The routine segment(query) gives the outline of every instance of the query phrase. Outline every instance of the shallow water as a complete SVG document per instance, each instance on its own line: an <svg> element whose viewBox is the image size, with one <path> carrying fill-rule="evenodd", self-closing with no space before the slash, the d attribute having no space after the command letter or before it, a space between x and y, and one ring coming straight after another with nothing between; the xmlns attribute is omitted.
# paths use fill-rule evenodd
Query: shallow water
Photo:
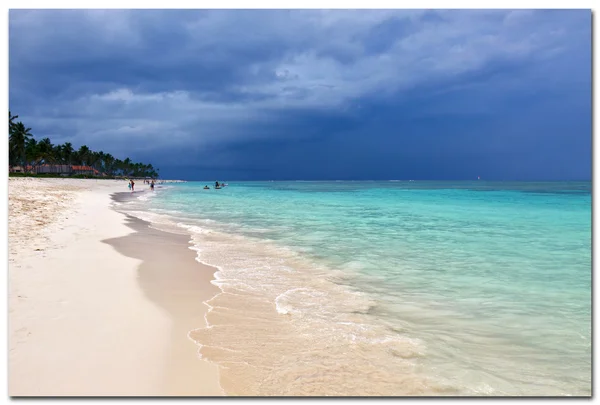
<svg viewBox="0 0 600 405"><path fill-rule="evenodd" d="M211 307L206 324L189 333L202 346L201 355L222 365L222 385L229 394L258 395L591 395L591 183L396 182L260 182L234 183L221 190L203 190L204 183L189 183L157 189L152 198L145 197L127 205L129 210L157 225L189 232L199 260L218 267L215 283L223 292L208 302Z"/></svg>

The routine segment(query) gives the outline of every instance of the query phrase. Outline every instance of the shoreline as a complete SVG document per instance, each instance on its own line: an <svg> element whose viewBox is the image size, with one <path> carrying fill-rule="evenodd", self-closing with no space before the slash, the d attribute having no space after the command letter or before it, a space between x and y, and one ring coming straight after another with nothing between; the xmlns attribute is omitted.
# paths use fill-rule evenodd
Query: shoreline
<svg viewBox="0 0 600 405"><path fill-rule="evenodd" d="M184 334L182 344L173 340L178 321L166 310L148 297L138 279L139 269L146 266L145 261L123 255L106 241L127 241L140 236L129 225L126 216L112 208L111 194L126 190L126 182L117 180L9 178L9 233L8 394L12 397L57 396L137 396L198 395L195 377L218 379L218 374L209 368L203 374L193 370L195 364L208 363L193 356L195 346ZM181 356L176 349L181 346L191 355L189 363L178 362ZM213 390L201 395L219 395L218 385ZM211 388L204 384L203 389L208 392Z"/></svg>
<svg viewBox="0 0 600 405"><path fill-rule="evenodd" d="M134 192L126 191L126 182L107 183L104 188L89 180L27 180L20 183L26 190L20 197L23 213L14 224L13 197L10 193L9 243L9 395L142 396L451 396L508 395L526 392L497 380L488 385L486 380L453 380L449 369L437 368L449 374L431 374L432 368L448 362L436 352L430 357L426 342L436 342L411 333L415 329L401 328L386 321L384 308L359 291L347 290L340 276L304 258L236 234L224 232L186 220L162 218L168 214L144 215L149 189L143 186ZM513 351L513 346L504 346L504 356L537 354L524 349ZM497 352L490 352L491 363L500 368L511 366L498 360ZM427 306L420 314L436 315L435 307ZM64 185L61 195L56 195L56 184ZM27 181L40 185L39 190L29 187ZM11 180L11 190L20 182ZM448 334L458 340L464 336ZM137 200L141 203L118 204ZM455 324L469 326L469 321Z"/></svg>
<svg viewBox="0 0 600 405"><path fill-rule="evenodd" d="M122 255L142 261L137 269L137 280L147 299L169 314L172 324L171 343L169 349L169 360L166 370L166 396L221 396L225 394L219 383L219 368L216 364L200 358L198 345L188 336L189 332L204 324L208 308L204 303L221 291L211 283L216 268L195 261L195 252L189 248L189 236L156 229L150 223L123 212L126 217L126 225L135 232L124 236L102 241L111 246ZM118 192L111 195L112 200L119 203L134 197L128 192Z"/></svg>
<svg viewBox="0 0 600 405"><path fill-rule="evenodd" d="M329 280L326 275L294 255L284 257L284 267L296 269L290 273L284 271L290 278L284 281L274 272L252 272L254 276L242 282L234 269L220 267L219 262L193 260L198 265L207 266L219 292L205 296L204 303L209 307L204 320L189 324L189 339L199 345L198 350L207 361L220 367L220 384L229 396L359 396L424 395L436 391L441 395L448 395L453 391L431 382L430 391L423 376L413 374L410 361L418 357L420 353L410 340L389 338L389 332L383 326L371 325L368 331L363 330L364 316L373 303ZM135 202L132 207L118 206L127 215L131 214L130 223L137 223L147 234L149 229L164 229L172 238L184 234L179 243L209 251L211 242L190 230L184 231L174 221L157 222L145 216L149 211ZM234 240L220 240L221 253L234 256L238 263L246 263L240 271L255 270L258 263L267 270L273 264L262 260L269 256L268 248L242 243L235 237ZM327 304L341 311L326 321L318 316L312 319L310 326L304 323L305 318L294 310L312 291L325 294ZM360 369L375 378L371 384L352 379L347 372L352 370ZM117 203L135 200L134 194L118 193ZM250 282L250 292L236 284ZM394 370L388 369L388 362L396 363L401 359ZM340 328L335 334L330 334L332 324ZM317 358L313 353L329 353ZM365 357L370 357L374 361L364 362ZM208 233L218 239L218 233Z"/></svg>

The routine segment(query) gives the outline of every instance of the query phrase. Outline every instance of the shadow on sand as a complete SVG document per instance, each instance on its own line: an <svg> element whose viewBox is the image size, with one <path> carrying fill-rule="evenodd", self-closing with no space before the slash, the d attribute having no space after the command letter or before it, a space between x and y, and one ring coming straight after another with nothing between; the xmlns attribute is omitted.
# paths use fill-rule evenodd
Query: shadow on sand
<svg viewBox="0 0 600 405"><path fill-rule="evenodd" d="M137 270L137 277L139 285L148 299L168 313L172 321L171 343L169 348L165 382L167 395L179 395L202 396L219 394L217 366L206 361L200 360L198 356L198 348L187 336L189 331L205 325L204 315L208 307L202 303L221 291L210 282L216 269L199 263L195 261L195 252L189 249L189 237L157 230L149 227L149 223L128 215L125 224L136 232L123 237L108 239L103 241L116 249L119 253L142 261ZM114 201L121 201L131 193L119 193L127 196L118 196Z"/></svg>

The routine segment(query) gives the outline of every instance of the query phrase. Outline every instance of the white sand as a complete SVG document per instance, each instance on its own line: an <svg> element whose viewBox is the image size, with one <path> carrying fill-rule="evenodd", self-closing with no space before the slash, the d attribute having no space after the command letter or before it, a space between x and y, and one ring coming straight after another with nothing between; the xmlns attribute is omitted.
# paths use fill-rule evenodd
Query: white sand
<svg viewBox="0 0 600 405"><path fill-rule="evenodd" d="M170 339L171 320L166 312L146 299L136 280L138 260L122 256L102 240L126 235L134 231L124 225L124 216L110 209L110 192L127 190L126 182L105 180L44 179L10 179L9 186L9 396L87 396L168 395L165 389L165 367ZM219 394L218 386L213 388L207 395Z"/></svg>

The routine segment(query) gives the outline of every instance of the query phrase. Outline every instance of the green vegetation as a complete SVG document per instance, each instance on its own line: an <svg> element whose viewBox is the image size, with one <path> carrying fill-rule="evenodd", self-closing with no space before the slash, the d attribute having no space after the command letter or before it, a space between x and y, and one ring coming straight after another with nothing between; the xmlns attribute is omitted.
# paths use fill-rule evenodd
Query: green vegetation
<svg viewBox="0 0 600 405"><path fill-rule="evenodd" d="M118 176L133 177L147 177L158 178L160 169L155 169L151 164L135 163L129 158L122 160L114 158L111 154L102 151L96 152L91 150L85 145L81 146L79 150L75 150L71 143L67 142L61 145L53 145L50 139L46 137L37 142L31 132L31 128L27 128L22 122L14 122L19 116L13 116L9 110L9 166L31 167L33 173L20 174L22 176L49 177L63 177L57 174L35 174L35 168L45 164L52 165L69 165L88 166L110 177ZM76 174L70 177L91 177L91 175ZM10 175L19 175L17 172Z"/></svg>

